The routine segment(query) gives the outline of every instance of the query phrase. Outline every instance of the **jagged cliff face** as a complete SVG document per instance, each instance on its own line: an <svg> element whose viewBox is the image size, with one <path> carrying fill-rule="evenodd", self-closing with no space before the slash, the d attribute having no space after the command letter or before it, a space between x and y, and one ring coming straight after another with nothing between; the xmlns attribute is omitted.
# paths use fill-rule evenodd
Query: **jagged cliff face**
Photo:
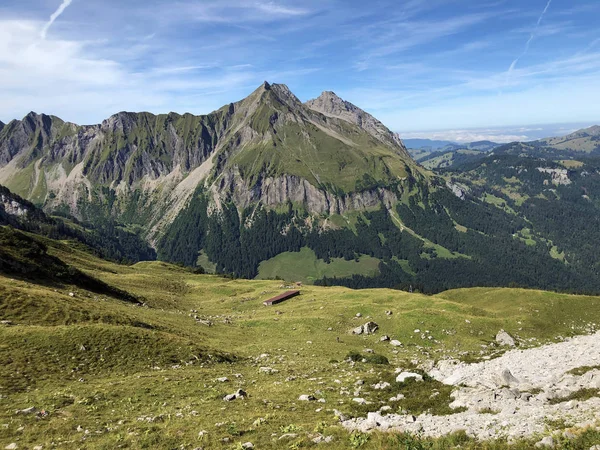
<svg viewBox="0 0 600 450"><path fill-rule="evenodd" d="M284 85L264 83L248 97L205 116L121 112L96 125L80 126L65 122L56 117L31 113L21 120L0 127L0 182L21 196L43 206L47 211L62 210L82 219L94 219L93 215L104 214L127 223L139 223L151 238L172 221L200 185L211 193L215 207L232 200L240 210L256 203L274 206L290 201L301 205L311 213L342 213L349 210L373 207L382 202L391 205L408 177L425 178L395 135L369 114L329 93L304 104Z"/></svg>

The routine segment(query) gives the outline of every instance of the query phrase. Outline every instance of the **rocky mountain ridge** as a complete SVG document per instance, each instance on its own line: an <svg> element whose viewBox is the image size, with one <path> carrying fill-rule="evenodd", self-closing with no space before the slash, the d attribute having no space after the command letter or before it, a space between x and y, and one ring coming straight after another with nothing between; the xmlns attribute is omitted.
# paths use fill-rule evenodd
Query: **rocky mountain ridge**
<svg viewBox="0 0 600 450"><path fill-rule="evenodd" d="M30 113L20 121L12 121L0 131L0 183L51 212L61 210L81 219L92 219L99 214L136 223L155 233L169 223L198 187L202 186L212 192L216 207L232 199L242 209L257 201L271 207L289 201L302 203L310 213L324 213L373 206L375 198L392 196L385 186L395 185L406 177L406 168L418 175L418 170L399 139L376 119L353 105L327 93L304 105L285 85L265 83L246 98L204 116L120 112L96 125L80 126L43 114ZM367 184L357 185L365 175L369 176ZM325 97L329 100L329 106L323 106Z"/></svg>

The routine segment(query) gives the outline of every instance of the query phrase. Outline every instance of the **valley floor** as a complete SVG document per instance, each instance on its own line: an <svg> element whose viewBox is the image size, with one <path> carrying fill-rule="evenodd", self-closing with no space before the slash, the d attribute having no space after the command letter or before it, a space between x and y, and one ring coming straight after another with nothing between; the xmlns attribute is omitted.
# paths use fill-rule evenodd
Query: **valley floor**
<svg viewBox="0 0 600 450"><path fill-rule="evenodd" d="M597 366L600 298L518 289L462 289L431 296L380 289L357 291L341 288L303 287L299 297L268 308L261 303L288 288L279 281L259 280L249 281L194 274L182 268L157 262L120 266L97 259L69 244L52 245L49 252L83 272L138 297L145 305L138 306L71 286L45 285L0 275L0 389L0 448L182 449L245 448L311 448L387 448L391 449L462 448L482 449L529 448L558 429L557 448L586 449L600 442L600 434L595 428L573 429L572 411L598 408L598 369L578 366ZM551 390L559 400L536 421L509 446L506 435L496 434L493 440L480 442L459 430L482 437L472 425L478 417L501 428L509 407L505 396L515 388L532 394L531 406ZM411 436L401 431L419 431L417 426L401 427L394 434L352 425L386 405L391 418L414 416L424 431ZM506 366L520 382L515 386L489 385L482 381ZM565 347L568 359L553 354L554 365L539 365L545 348L526 350L553 343ZM502 328L515 338L519 350L508 350L494 340ZM396 368L424 375L424 381L396 382ZM374 335L352 335L349 331L371 321L379 325ZM461 421L465 424L434 433L427 430L428 423ZM227 402L223 398L241 389L247 393ZM451 359L466 361L455 366L439 362ZM519 397L513 409L526 409ZM562 402L563 393L574 398ZM545 376L536 378L535 367Z"/></svg>

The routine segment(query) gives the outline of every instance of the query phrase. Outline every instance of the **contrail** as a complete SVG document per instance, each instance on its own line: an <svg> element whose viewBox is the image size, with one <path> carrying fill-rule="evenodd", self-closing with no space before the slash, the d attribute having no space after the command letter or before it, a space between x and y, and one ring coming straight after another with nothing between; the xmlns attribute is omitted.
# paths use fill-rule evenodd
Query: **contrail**
<svg viewBox="0 0 600 450"><path fill-rule="evenodd" d="M72 2L72 0L63 0L62 4L61 4L55 12L51 15L49 20L44 26L42 30L40 35L42 39L45 39L48 31L51 26L54 22L64 11Z"/></svg>
<svg viewBox="0 0 600 450"><path fill-rule="evenodd" d="M526 43L525 48L521 55L514 60L509 67L507 81L519 60L527 54L529 50L531 43L535 37L542 21L551 4L552 0L548 0L548 1L543 11L539 17L535 27L528 40Z"/></svg>

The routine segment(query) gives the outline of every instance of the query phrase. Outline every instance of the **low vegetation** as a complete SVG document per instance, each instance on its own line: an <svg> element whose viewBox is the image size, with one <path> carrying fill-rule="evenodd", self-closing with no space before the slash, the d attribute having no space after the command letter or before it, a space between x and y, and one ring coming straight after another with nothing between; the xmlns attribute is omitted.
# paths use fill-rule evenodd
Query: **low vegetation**
<svg viewBox="0 0 600 450"><path fill-rule="evenodd" d="M453 357L478 359L503 352L492 343L497 330L505 329L519 341L521 348L588 331L592 323L600 323L600 298L515 289L463 289L430 296L383 289L356 291L341 287L304 286L299 297L272 307L262 306L262 301L281 292L280 281L260 280L250 281L195 274L184 268L160 262L144 262L127 267L93 257L76 245L45 240L45 255L90 277L144 301L144 307L106 294L98 294L65 278L50 284L9 274L0 275L0 387L0 424L0 448L16 442L19 448L49 447L102 449L123 448L236 448L249 441L257 448L297 448L314 446L313 439L329 437L328 448L450 449L458 445L466 449L508 449L506 441L479 443L459 434L436 440L395 434L346 432L333 413L334 408L349 417L361 416L384 403L397 412L450 414L450 388L426 377L424 382L395 383L394 368L416 370L410 361ZM589 430L577 436L572 448L589 449L599 433ZM373 335L350 335L350 330L368 321L376 322L380 329ZM226 403L222 398L242 388L248 395ZM403 343L400 347L379 339L384 333ZM530 448L534 441L523 441L510 448ZM300 395L314 395L315 401L299 401ZM380 390L372 386L383 381L391 384ZM351 400L355 396L365 398L365 406ZM389 398L401 394L405 397L391 403Z"/></svg>

